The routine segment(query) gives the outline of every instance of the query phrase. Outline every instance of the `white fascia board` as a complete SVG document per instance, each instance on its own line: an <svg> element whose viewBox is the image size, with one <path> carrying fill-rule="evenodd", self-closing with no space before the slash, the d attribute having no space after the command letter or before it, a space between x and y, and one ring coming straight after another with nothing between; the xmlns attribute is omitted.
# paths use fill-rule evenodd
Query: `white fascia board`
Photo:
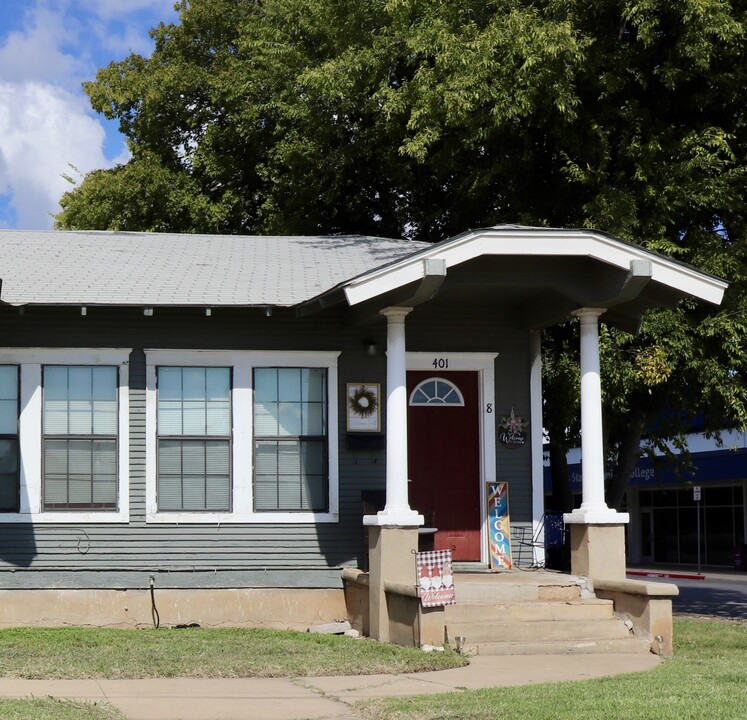
<svg viewBox="0 0 747 720"><path fill-rule="evenodd" d="M670 267L663 263L653 263L652 264L653 273L652 277L653 281L676 289L687 295L695 297L716 305L720 305L728 284L716 278L699 273L693 269L685 266Z"/></svg>
<svg viewBox="0 0 747 720"><path fill-rule="evenodd" d="M652 264L652 281L717 305L721 303L728 283L715 277L699 271L694 268L610 237L589 232L586 236L589 246L588 257L622 268L629 268L631 260L647 260Z"/></svg>
<svg viewBox="0 0 747 720"><path fill-rule="evenodd" d="M425 273L424 259L437 257L445 262L447 270L477 257L489 255L498 256L503 255L588 257L627 270L632 260L647 260L651 262L653 281L714 304L719 305L728 283L687 266L607 236L588 231L536 230L513 231L496 229L472 233L436 245L431 249L419 252L411 257L367 274L348 283L344 290L348 303L352 306L422 279Z"/></svg>
<svg viewBox="0 0 747 720"><path fill-rule="evenodd" d="M350 307L413 282L417 282L423 278L425 273L425 266L423 260L427 257L434 257L429 253L407 261L400 262L395 266L386 268L385 270L377 271L349 283L343 290Z"/></svg>

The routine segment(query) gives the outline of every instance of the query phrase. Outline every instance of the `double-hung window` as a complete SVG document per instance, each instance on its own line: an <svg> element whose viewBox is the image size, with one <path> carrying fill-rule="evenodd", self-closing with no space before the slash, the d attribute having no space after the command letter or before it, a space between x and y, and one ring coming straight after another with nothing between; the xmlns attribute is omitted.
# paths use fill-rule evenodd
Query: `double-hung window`
<svg viewBox="0 0 747 720"><path fill-rule="evenodd" d="M223 367L158 367L157 372L158 403L157 408L158 450L157 500L159 511L231 511L231 370Z"/></svg>
<svg viewBox="0 0 747 720"><path fill-rule="evenodd" d="M14 365L1 365L0 370L0 512L17 512L19 508L19 453L18 430L19 395L19 367Z"/></svg>
<svg viewBox="0 0 747 720"><path fill-rule="evenodd" d="M6 348L0 349L0 521L8 523L120 523L129 521L129 348Z"/></svg>
<svg viewBox="0 0 747 720"><path fill-rule="evenodd" d="M43 427L43 507L44 511L80 509L117 510L117 439L118 431L117 368L112 366L59 366L49 365L43 367L42 387L43 397L42 423Z"/></svg>
<svg viewBox="0 0 747 720"><path fill-rule="evenodd" d="M327 507L327 400L325 368L266 367L254 369L254 432L255 436L254 511L325 511Z"/></svg>
<svg viewBox="0 0 747 720"><path fill-rule="evenodd" d="M146 349L146 520L150 523L327 523L339 520L337 409L337 351L190 350Z"/></svg>

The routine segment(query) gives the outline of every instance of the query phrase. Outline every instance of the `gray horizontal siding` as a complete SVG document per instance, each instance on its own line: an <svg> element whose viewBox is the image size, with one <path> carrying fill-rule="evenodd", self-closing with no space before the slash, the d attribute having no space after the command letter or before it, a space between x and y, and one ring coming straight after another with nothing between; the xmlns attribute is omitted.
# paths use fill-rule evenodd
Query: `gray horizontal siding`
<svg viewBox="0 0 747 720"><path fill-rule="evenodd" d="M30 307L22 316L12 309L0 308L5 346L88 347L133 347L130 363L130 520L129 524L41 525L0 524L0 587L62 587L81 586L140 587L144 573L166 573L175 587L281 586L338 587L340 567L363 563L365 533L362 524L362 491L385 488L385 448L350 449L346 431L345 388L347 382L386 382L386 326L384 320L368 326L348 326L335 309L301 320L290 311L275 310L269 319L259 310L215 310L209 319L198 310L156 310L153 317L144 317L141 311L90 308L84 318L73 309L44 310ZM338 377L339 450L340 522L327 524L287 524L159 525L145 523L145 359L143 347L165 348L323 350L340 350ZM419 308L406 320L408 351L486 351L500 353L496 365L496 413L507 413L513 404L516 412L528 418L527 334L508 323L498 310L475 312L435 305ZM531 518L530 449L508 450L497 446L498 479L511 481L511 513L516 522ZM373 340L381 350L376 357L367 356L364 342Z"/></svg>
<svg viewBox="0 0 747 720"><path fill-rule="evenodd" d="M256 571L241 569L225 569L220 572L185 569L160 569L155 568L131 570L118 568L113 569L69 571L29 570L23 573L0 570L0 589L8 590L23 589L138 589L148 592L150 576L155 577L157 590L169 588L181 589L216 588L341 588L342 584L340 571L336 568L296 569L291 573L284 569L277 570L270 568Z"/></svg>

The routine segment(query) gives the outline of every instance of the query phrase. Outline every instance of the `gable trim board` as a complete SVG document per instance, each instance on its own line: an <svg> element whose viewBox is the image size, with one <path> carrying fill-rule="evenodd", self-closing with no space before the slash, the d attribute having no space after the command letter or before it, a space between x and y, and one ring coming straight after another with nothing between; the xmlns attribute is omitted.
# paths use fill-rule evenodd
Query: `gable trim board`
<svg viewBox="0 0 747 720"><path fill-rule="evenodd" d="M681 263L595 231L530 228L492 228L475 231L443 241L387 266L367 273L346 283L344 287L345 296L351 307L424 278L427 271L426 260L438 258L443 261L447 270L480 256L587 257L628 271L633 261L648 261L651 265L651 277L653 281L674 289L686 295L692 295L714 304L720 304L728 283Z"/></svg>

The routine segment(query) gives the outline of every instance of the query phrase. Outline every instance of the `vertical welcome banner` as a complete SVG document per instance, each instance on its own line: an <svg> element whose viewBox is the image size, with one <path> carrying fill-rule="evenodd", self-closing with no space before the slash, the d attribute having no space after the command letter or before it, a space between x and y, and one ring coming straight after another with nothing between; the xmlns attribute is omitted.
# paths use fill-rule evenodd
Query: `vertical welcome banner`
<svg viewBox="0 0 747 720"><path fill-rule="evenodd" d="M491 569L510 569L512 566L510 536L510 524L507 482L487 482L486 487L489 530L489 543L490 565Z"/></svg>

